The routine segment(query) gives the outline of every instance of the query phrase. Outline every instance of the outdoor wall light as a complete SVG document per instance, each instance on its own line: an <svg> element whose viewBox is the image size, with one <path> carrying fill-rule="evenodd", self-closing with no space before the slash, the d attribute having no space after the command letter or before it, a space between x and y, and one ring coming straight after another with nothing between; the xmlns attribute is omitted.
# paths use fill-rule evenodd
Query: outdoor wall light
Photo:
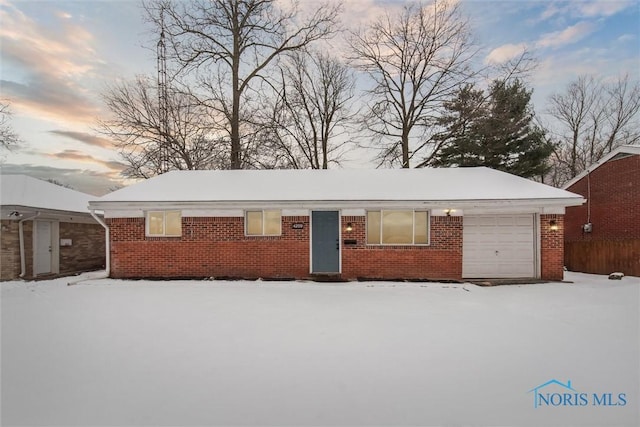
<svg viewBox="0 0 640 427"><path fill-rule="evenodd" d="M558 229L558 225L556 220L550 220L549 224L551 232L552 231L557 231Z"/></svg>
<svg viewBox="0 0 640 427"><path fill-rule="evenodd" d="M351 232L353 230L353 226L352 223L347 223L345 231L346 230L347 232Z"/></svg>
<svg viewBox="0 0 640 427"><path fill-rule="evenodd" d="M12 212L8 214L9 217L18 218L22 217L22 214L20 212L16 211L12 211Z"/></svg>
<svg viewBox="0 0 640 427"><path fill-rule="evenodd" d="M453 213L457 211L454 209L445 209L444 211L446 214L446 216L451 216L452 212Z"/></svg>

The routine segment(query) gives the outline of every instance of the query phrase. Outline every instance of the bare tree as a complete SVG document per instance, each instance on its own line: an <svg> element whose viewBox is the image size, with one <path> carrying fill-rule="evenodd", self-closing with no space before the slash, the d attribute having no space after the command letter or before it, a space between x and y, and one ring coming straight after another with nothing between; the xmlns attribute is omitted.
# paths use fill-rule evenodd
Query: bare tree
<svg viewBox="0 0 640 427"><path fill-rule="evenodd" d="M597 127L591 127L591 119L599 115L602 111L602 89L593 77L583 76L569 85L565 93L552 95L549 100L550 104L548 112L565 127L564 135L560 136L562 141L556 150L556 154L568 168L569 178L577 175L586 165L578 163L585 160L584 153L578 152L589 146L593 149L594 143L592 136ZM585 145L584 137L590 139Z"/></svg>
<svg viewBox="0 0 640 427"><path fill-rule="evenodd" d="M0 148L11 149L16 147L21 141L18 135L14 130L10 122L11 114L10 105L0 101Z"/></svg>
<svg viewBox="0 0 640 427"><path fill-rule="evenodd" d="M611 83L605 83L591 76L580 76L577 80L569 84L564 92L555 94L550 97L547 112L553 119L555 124L552 134L556 142L553 160L553 169L552 183L560 185L574 177L615 148L620 145L637 143L640 139L640 127L638 121L640 117L640 84L631 82L627 75Z"/></svg>
<svg viewBox="0 0 640 427"><path fill-rule="evenodd" d="M281 88L277 96L271 101L271 107L264 110L272 113L266 122L271 124L265 130L264 140L271 142L272 150L281 153L275 158L286 159L288 167L297 168L327 169L330 163L338 163L344 151L346 130L354 115L351 109L351 103L354 97L355 78L350 68L342 61L325 53L315 51L309 52L297 51L290 54L281 66ZM342 142L335 141L342 138Z"/></svg>
<svg viewBox="0 0 640 427"><path fill-rule="evenodd" d="M491 67L488 68L495 77L487 76L484 79L494 81L499 80L506 83L514 81L514 80L527 81L531 75L531 74L539 65L538 60L530 50L529 48L524 47L520 54L501 63L495 64Z"/></svg>
<svg viewBox="0 0 640 427"><path fill-rule="evenodd" d="M128 177L147 178L163 172L163 161L169 161L169 169L206 169L221 168L228 163L227 151L228 144L216 137L212 131L213 123L203 107L190 95L173 89L168 90L166 114L169 125L167 129L163 124L160 115L158 89L154 80L148 77L140 76L135 81L129 82L117 83L107 88L101 97L112 116L100 122L98 131L114 142L127 166L123 174Z"/></svg>
<svg viewBox="0 0 640 427"><path fill-rule="evenodd" d="M246 137L243 133L243 122L249 121L251 113L244 115L242 108L247 108L261 95L256 89L256 82L267 78L265 71L280 55L303 48L313 42L327 37L335 31L339 6L320 5L306 17L300 14L295 2L288 9L281 6L285 4L276 0L200 0L180 1L160 0L144 4L148 18L159 27L163 26L168 40L169 57L177 62L180 73L195 72L195 80L205 93L200 99L213 113L227 122L226 130L230 143L230 168L239 169L245 166L243 156L247 152Z"/></svg>
<svg viewBox="0 0 640 427"><path fill-rule="evenodd" d="M372 79L373 87L368 91L371 98L364 121L365 130L369 131L379 144L381 163L399 163L407 169L413 156L427 156L432 142L429 137L430 126L438 116L445 101L451 98L456 90L473 76L471 61L478 51L471 39L468 21L463 15L457 3L445 1L434 1L431 5L410 4L397 14L387 14L362 31L351 34L350 43L358 67Z"/></svg>

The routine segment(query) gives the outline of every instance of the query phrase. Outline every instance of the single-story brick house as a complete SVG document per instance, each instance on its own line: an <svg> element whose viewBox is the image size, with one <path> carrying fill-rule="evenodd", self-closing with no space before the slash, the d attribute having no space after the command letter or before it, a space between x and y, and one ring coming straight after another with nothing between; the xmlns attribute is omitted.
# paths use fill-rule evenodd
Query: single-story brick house
<svg viewBox="0 0 640 427"><path fill-rule="evenodd" d="M180 171L170 172L117 191L90 202L90 209L103 212L109 232L108 269L113 278L176 277L310 278L329 275L337 279L411 279L522 278L563 279L563 220L565 207L584 203L581 196L502 172L480 167L476 168L382 170L276 170Z"/></svg>
<svg viewBox="0 0 640 427"><path fill-rule="evenodd" d="M11 280L21 278L31 279L40 276L63 275L103 268L105 264L105 230L92 216L88 209L88 202L93 196L23 175L0 175L0 210L1 220L0 247L0 280Z"/></svg>
<svg viewBox="0 0 640 427"><path fill-rule="evenodd" d="M565 261L568 268L575 271L599 274L606 274L619 271L629 275L640 276L640 146L627 146L619 147L570 181L563 188L581 195L587 200L584 205L567 208L565 219Z"/></svg>

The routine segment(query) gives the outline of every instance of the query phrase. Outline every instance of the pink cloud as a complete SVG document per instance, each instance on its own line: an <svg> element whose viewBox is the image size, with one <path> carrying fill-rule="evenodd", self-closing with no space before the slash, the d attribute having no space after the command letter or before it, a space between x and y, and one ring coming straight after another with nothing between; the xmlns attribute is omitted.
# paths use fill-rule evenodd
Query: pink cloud
<svg viewBox="0 0 640 427"><path fill-rule="evenodd" d="M126 168L125 164L115 161L98 159L81 151L68 149L58 153L49 154L46 156L53 158L64 160L71 160L83 163L90 163L100 165L109 169L119 172Z"/></svg>
<svg viewBox="0 0 640 427"><path fill-rule="evenodd" d="M72 17L68 13L60 12L54 14L57 20L56 26L49 27L45 26L27 16L15 6L3 1L0 5L0 38L2 62L16 71L13 75L4 72L2 84L3 92L12 99L12 105L18 110L33 116L85 124L93 121L99 109L81 82L83 78L90 76L101 63L92 46L94 39L90 32L70 21Z"/></svg>
<svg viewBox="0 0 640 427"><path fill-rule="evenodd" d="M78 141L82 142L89 145L107 149L111 149L115 146L113 142L104 138L100 137L85 132L71 131L57 130L53 130L48 133L62 136Z"/></svg>

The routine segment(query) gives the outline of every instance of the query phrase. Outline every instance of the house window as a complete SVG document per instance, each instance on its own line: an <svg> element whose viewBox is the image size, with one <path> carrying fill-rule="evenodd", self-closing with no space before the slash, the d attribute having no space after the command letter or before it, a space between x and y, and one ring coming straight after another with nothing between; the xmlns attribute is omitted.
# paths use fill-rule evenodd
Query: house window
<svg viewBox="0 0 640 427"><path fill-rule="evenodd" d="M367 211L367 244L376 245L425 245L429 243L429 218L428 211L398 210Z"/></svg>
<svg viewBox="0 0 640 427"><path fill-rule="evenodd" d="M281 210L259 210L257 211L246 211L245 218L245 229L246 235L255 236L263 235L264 236L281 235Z"/></svg>
<svg viewBox="0 0 640 427"><path fill-rule="evenodd" d="M182 232L181 225L181 211L149 211L147 214L147 236L181 236Z"/></svg>

